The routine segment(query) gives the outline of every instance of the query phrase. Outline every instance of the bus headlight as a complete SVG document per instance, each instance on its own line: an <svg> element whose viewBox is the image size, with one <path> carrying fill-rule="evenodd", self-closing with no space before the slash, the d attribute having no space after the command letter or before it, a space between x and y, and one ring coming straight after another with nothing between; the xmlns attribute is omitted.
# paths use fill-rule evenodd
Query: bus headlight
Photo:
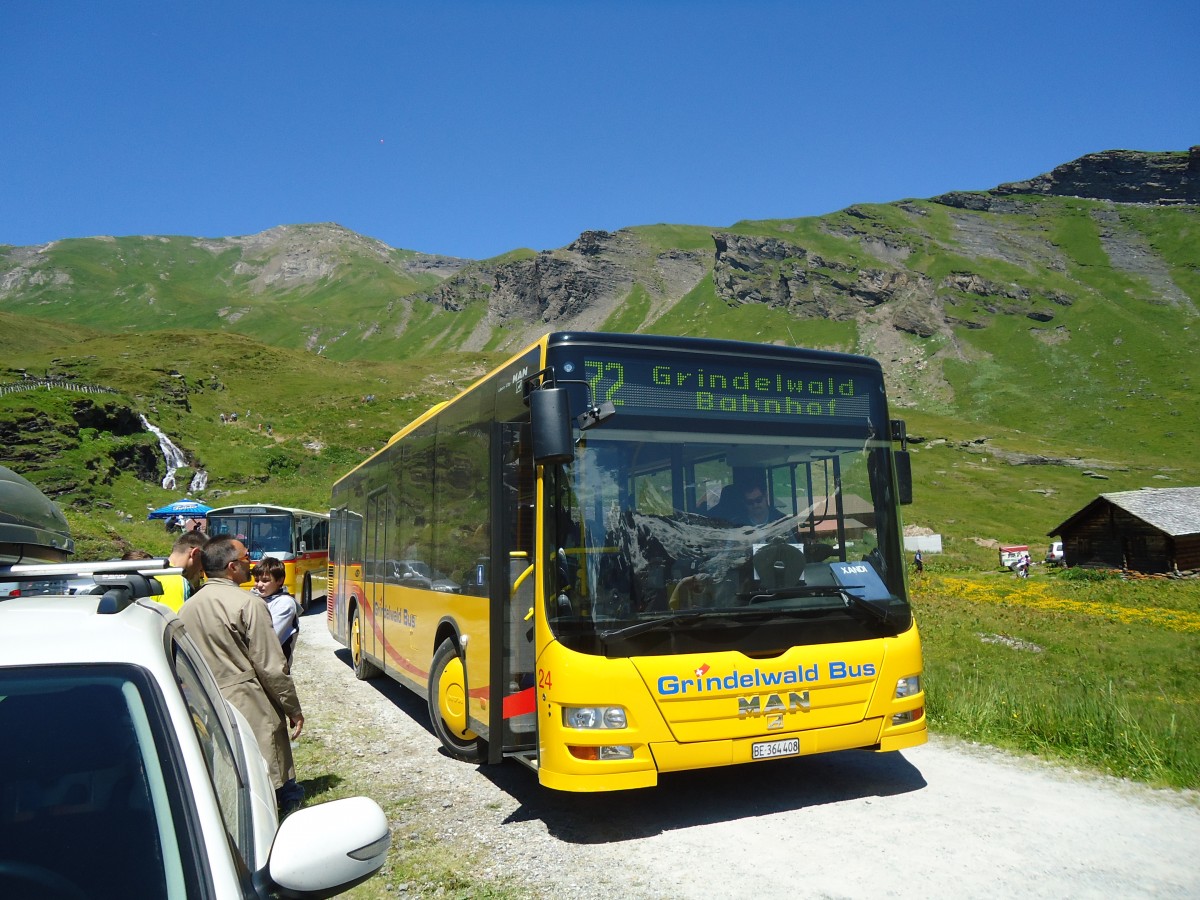
<svg viewBox="0 0 1200 900"><path fill-rule="evenodd" d="M914 696L921 691L920 674L898 679L894 695L894 699L898 700ZM923 707L916 708L898 713L892 714L892 725L901 725L917 721L924 715Z"/></svg>
<svg viewBox="0 0 1200 900"><path fill-rule="evenodd" d="M627 727L627 720L625 708L617 706L609 707L563 707L563 723L565 727L576 729L623 729Z"/></svg>
<svg viewBox="0 0 1200 900"><path fill-rule="evenodd" d="M894 697L897 699L913 696L921 691L920 680L920 674L899 679L896 686Z"/></svg>
<svg viewBox="0 0 1200 900"><path fill-rule="evenodd" d="M568 751L576 758L589 761L622 760L635 758L632 746L624 745L589 746L582 746L568 745Z"/></svg>

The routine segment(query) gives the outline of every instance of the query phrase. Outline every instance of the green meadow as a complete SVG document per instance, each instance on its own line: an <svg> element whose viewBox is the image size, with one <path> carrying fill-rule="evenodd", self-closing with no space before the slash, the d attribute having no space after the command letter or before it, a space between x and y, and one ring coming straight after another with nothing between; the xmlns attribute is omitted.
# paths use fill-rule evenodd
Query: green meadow
<svg viewBox="0 0 1200 900"><path fill-rule="evenodd" d="M1036 568L1030 579L1018 579L1008 572L957 572L940 565L936 557L923 574L912 576L914 602L922 635L929 723L932 731L1057 760L1069 765L1167 787L1200 789L1200 580L1124 579L1113 573Z"/></svg>

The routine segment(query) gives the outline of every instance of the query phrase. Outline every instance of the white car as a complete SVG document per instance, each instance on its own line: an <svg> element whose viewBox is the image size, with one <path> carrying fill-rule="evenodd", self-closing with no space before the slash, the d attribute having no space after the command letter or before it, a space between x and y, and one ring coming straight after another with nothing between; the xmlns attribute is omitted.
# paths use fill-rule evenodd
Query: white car
<svg viewBox="0 0 1200 900"><path fill-rule="evenodd" d="M154 591L142 575L97 577L112 583L102 595L20 597L0 601L0 898L111 898L329 897L359 883L381 869L391 840L387 820L377 803L361 796L299 809L280 823L266 764L245 718L222 699L212 674L176 616L165 607L143 596Z"/></svg>

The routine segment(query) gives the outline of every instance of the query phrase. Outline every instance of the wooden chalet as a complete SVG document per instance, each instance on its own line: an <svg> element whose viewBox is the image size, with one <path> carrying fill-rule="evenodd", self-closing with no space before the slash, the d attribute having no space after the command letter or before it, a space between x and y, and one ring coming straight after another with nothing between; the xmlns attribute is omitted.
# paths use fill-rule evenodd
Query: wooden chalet
<svg viewBox="0 0 1200 900"><path fill-rule="evenodd" d="M1149 489L1103 494L1051 531L1048 536L1059 536L1063 542L1066 565L1072 566L1117 568L1146 573L1161 573L1200 570L1200 487Z"/></svg>

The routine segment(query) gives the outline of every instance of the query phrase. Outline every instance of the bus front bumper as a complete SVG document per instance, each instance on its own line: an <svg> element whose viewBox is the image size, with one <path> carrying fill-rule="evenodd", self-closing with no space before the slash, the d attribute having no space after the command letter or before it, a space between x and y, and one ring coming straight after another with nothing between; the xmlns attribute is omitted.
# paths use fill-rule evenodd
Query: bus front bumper
<svg viewBox="0 0 1200 900"><path fill-rule="evenodd" d="M540 784L552 789L579 792L591 792L631 789L656 786L659 773L726 766L755 762L753 745L798 740L798 751L774 758L785 758L856 749L890 752L924 744L927 739L926 721L923 715L918 721L901 726L883 729L883 719L873 718L851 724L747 738L704 741L686 743L660 742L634 748L634 758L623 760L584 760L571 758L569 771L551 771L543 765L538 770Z"/></svg>

